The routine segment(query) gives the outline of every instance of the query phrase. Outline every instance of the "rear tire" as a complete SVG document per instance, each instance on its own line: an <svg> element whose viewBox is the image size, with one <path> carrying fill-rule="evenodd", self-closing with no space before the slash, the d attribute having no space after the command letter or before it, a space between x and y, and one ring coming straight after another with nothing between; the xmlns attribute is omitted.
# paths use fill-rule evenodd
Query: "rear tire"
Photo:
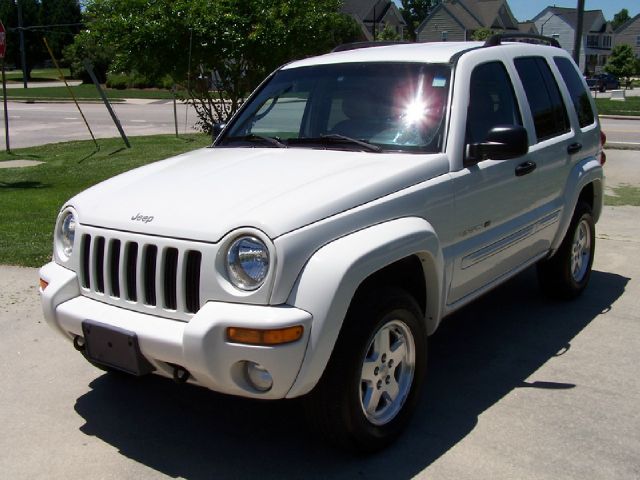
<svg viewBox="0 0 640 480"><path fill-rule="evenodd" d="M586 287L590 278L595 250L595 227L591 208L586 202L580 201L576 207L568 230L557 252L550 258L539 262L537 268L539 284L543 291L552 298L563 299L573 299L580 295Z"/></svg>
<svg viewBox="0 0 640 480"><path fill-rule="evenodd" d="M354 300L345 320L331 358L319 383L305 399L307 414L312 425L331 442L341 447L358 452L371 452L383 448L392 442L402 431L416 407L426 368L427 350L427 336L422 314L414 299L403 290L384 287Z"/></svg>

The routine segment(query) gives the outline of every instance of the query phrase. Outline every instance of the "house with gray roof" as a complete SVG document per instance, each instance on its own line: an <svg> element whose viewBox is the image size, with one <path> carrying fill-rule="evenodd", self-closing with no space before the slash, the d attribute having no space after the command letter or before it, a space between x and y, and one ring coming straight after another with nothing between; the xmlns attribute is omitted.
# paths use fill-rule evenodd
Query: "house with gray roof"
<svg viewBox="0 0 640 480"><path fill-rule="evenodd" d="M376 40L381 32L386 28L391 28L402 40L405 35L406 23L400 11L394 2L389 0L345 0L343 3L342 12L351 16L360 26L363 33L363 39L371 41Z"/></svg>
<svg viewBox="0 0 640 480"><path fill-rule="evenodd" d="M622 44L628 44L633 48L636 58L640 58L640 13L620 26L615 30L614 43L615 46Z"/></svg>
<svg viewBox="0 0 640 480"><path fill-rule="evenodd" d="M601 72L611 53L613 41L613 30L610 23L606 21L601 10L585 10L583 18L583 29L582 46L579 58L579 66L581 71L590 74ZM556 38L563 49L572 54L575 46L575 34L577 27L578 16L576 8L567 8L548 6L532 19L541 35Z"/></svg>
<svg viewBox="0 0 640 480"><path fill-rule="evenodd" d="M417 40L421 42L442 41L463 41L472 40L473 33L478 29L487 28L496 31L520 32L520 25L513 15L506 0L444 0L435 7L417 29ZM523 27L531 29L531 25Z"/></svg>

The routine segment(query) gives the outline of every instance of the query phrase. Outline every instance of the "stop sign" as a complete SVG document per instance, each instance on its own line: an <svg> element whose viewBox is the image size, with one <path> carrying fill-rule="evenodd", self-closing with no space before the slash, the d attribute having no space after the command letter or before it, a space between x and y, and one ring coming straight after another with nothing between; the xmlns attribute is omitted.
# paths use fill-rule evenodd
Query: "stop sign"
<svg viewBox="0 0 640 480"><path fill-rule="evenodd" d="M6 50L6 32L4 26L0 20L0 59L4 59L5 54Z"/></svg>

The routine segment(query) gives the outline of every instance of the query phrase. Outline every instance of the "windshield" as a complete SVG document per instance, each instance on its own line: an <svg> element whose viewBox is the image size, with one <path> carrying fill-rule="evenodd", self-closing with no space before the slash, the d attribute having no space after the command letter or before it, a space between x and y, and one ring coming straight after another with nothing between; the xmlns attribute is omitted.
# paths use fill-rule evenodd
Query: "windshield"
<svg viewBox="0 0 640 480"><path fill-rule="evenodd" d="M441 150L444 119L450 80L450 67L446 65L409 63L353 63L324 65L280 70L244 108L217 144L221 146L252 146L351 149L374 151L437 152Z"/></svg>

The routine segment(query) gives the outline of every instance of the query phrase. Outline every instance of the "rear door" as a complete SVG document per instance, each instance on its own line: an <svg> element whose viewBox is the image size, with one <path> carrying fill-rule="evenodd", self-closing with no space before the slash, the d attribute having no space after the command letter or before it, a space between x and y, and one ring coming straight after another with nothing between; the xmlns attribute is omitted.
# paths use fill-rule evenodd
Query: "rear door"
<svg viewBox="0 0 640 480"><path fill-rule="evenodd" d="M549 61L543 56L527 56L514 59L514 64L527 99L527 104L533 123L532 140L529 153L535 156L538 166L540 185L539 194L540 210L542 218L538 235L548 249L555 234L561 211L565 203L563 196L566 181L574 158L580 155L583 148L579 132L572 128L565 101Z"/></svg>

